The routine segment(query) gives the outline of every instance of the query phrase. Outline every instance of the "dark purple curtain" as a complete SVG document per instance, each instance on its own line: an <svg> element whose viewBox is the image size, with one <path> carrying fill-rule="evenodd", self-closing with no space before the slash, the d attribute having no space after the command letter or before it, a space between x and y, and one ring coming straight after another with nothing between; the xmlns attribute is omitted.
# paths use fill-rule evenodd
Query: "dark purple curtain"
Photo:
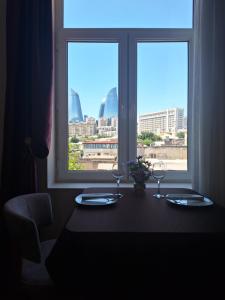
<svg viewBox="0 0 225 300"><path fill-rule="evenodd" d="M51 0L9 0L7 3L7 14L6 18L7 34L7 79L6 98L3 159L2 179L3 195L4 201L14 196L19 194L35 192L37 188L36 158L44 158L49 154L51 123L51 102L53 58L52 49L52 5Z"/></svg>

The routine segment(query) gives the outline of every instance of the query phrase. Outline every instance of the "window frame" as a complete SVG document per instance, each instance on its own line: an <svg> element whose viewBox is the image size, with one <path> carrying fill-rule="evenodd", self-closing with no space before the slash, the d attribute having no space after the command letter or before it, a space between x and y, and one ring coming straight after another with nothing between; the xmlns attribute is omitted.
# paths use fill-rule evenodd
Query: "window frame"
<svg viewBox="0 0 225 300"><path fill-rule="evenodd" d="M118 96L119 100L118 119L118 151L119 163L125 161L135 159L136 155L137 113L137 44L140 42L188 42L188 83L187 100L188 122L187 126L188 130L188 171L168 171L166 176L164 182L191 182L191 148L190 144L191 138L191 126L190 121L192 114L191 110L192 104L192 88L193 84L192 79L193 49L193 28L187 29L176 29L170 28L166 29L158 28L143 29L115 28L79 29L63 28L63 0L55 0L55 107L54 111L55 123L55 138L54 142L55 154L54 160L55 170L55 182L112 182L112 176L111 171L104 171L100 170L92 171L70 171L67 167L67 161L68 137L68 107L67 64L68 60L67 53L67 43L75 41L78 42L95 42L118 43ZM126 181L129 179L127 175Z"/></svg>

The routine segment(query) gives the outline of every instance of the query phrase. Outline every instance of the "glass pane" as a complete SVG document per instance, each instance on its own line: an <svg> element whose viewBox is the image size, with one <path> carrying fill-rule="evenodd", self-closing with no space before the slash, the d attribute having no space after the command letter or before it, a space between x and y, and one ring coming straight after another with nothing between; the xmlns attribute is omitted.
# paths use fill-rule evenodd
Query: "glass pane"
<svg viewBox="0 0 225 300"><path fill-rule="evenodd" d="M193 0L121 0L112 0L108 1L104 0L64 0L64 27L67 28L192 28Z"/></svg>
<svg viewBox="0 0 225 300"><path fill-rule="evenodd" d="M68 170L112 170L112 166L117 157L118 147L118 52L118 43L104 43L68 42L68 140Z"/></svg>
<svg viewBox="0 0 225 300"><path fill-rule="evenodd" d="M138 125L137 140L137 154L142 155L147 158L153 163L157 160L163 160L167 165L167 170L187 170L187 112L188 78L188 44L185 42L163 42L157 43L138 43L138 84L137 121Z"/></svg>

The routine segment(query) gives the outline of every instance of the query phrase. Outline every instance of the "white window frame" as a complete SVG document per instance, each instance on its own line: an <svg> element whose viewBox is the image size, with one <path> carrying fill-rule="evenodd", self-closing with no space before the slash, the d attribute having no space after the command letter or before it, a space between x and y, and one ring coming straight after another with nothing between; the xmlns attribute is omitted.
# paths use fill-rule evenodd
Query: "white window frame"
<svg viewBox="0 0 225 300"><path fill-rule="evenodd" d="M142 42L188 42L188 120L191 119L192 85L193 41L193 29L125 29L79 29L63 28L63 0L56 0L55 3L55 108L55 139L54 143L55 149L53 157L55 168L55 182L112 182L112 176L111 171L104 171L100 170L92 171L72 171L68 170L67 156L68 142L68 116L67 57L67 43L75 41L78 42L100 42L118 43L118 92L119 102L118 117L119 121L118 138L118 152L119 162L135 159L136 155L137 113L137 43ZM190 148L191 133L190 122L188 121L188 171L168 171L166 176L163 182L191 182L191 153Z"/></svg>

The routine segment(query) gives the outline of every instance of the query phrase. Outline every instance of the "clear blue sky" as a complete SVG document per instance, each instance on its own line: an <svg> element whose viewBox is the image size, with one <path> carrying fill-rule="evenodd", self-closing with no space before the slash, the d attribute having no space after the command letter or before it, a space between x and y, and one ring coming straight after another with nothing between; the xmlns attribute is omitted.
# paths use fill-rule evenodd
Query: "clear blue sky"
<svg viewBox="0 0 225 300"><path fill-rule="evenodd" d="M192 0L113 0L108 1L104 0L64 0L64 27L88 28L137 27L166 27L170 28L175 27L190 28L192 21ZM138 114L162 110L162 109L174 107L183 107L186 113L187 99L187 43L142 43L138 45ZM68 89L72 88L79 94L83 113L91 116L98 117L99 107L103 98L112 87L118 86L118 45L115 43L69 43L68 50L68 59L69 63L68 78Z"/></svg>

